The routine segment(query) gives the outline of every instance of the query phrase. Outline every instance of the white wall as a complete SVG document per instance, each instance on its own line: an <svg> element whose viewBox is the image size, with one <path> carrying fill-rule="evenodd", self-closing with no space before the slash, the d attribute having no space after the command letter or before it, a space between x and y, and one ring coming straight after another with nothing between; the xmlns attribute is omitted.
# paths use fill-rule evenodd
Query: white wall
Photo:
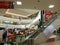
<svg viewBox="0 0 60 45"><path fill-rule="evenodd" d="M17 19L9 18L1 16L0 15L0 20L6 21L6 20L10 21L19 22L21 20Z"/></svg>
<svg viewBox="0 0 60 45"><path fill-rule="evenodd" d="M4 24L0 24L0 27L11 28L25 28L25 25L14 25Z"/></svg>
<svg viewBox="0 0 60 45"><path fill-rule="evenodd" d="M33 25L38 24L39 20L40 18L41 20L41 10L40 10L37 16L31 23L26 26L27 27L29 28L30 27Z"/></svg>

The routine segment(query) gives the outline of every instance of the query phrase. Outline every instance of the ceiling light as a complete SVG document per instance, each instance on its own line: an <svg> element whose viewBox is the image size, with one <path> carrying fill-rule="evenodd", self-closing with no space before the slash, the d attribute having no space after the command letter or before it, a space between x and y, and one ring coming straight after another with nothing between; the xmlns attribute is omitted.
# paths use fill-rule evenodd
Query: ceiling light
<svg viewBox="0 0 60 45"><path fill-rule="evenodd" d="M54 7L54 5L50 5L47 7L52 8Z"/></svg>
<svg viewBox="0 0 60 45"><path fill-rule="evenodd" d="M22 5L22 2L21 1L17 1L16 4L18 5Z"/></svg>

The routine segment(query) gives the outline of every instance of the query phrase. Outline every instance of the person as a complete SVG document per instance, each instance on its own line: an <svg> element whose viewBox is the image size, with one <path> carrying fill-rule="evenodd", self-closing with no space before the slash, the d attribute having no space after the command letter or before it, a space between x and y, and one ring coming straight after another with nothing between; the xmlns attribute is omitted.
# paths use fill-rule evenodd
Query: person
<svg viewBox="0 0 60 45"><path fill-rule="evenodd" d="M13 40L15 36L16 35L12 32L14 31L9 30L8 33L8 40Z"/></svg>
<svg viewBox="0 0 60 45"><path fill-rule="evenodd" d="M4 31L2 38L3 38L3 41L6 41L7 33L7 31Z"/></svg>

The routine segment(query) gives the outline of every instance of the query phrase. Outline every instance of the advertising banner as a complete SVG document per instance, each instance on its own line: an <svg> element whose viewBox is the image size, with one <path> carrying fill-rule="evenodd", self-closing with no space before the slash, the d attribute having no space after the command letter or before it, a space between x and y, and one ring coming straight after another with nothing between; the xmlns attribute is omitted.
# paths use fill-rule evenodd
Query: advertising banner
<svg viewBox="0 0 60 45"><path fill-rule="evenodd" d="M45 20L47 20L47 21L53 17L53 13L50 11L45 11Z"/></svg>

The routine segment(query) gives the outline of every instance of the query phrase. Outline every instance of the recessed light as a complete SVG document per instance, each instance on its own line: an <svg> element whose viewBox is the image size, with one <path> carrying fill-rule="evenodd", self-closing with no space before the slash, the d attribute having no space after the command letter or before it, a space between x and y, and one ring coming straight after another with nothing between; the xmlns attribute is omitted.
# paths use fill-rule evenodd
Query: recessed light
<svg viewBox="0 0 60 45"><path fill-rule="evenodd" d="M21 1L17 1L16 4L18 5L22 5L22 2Z"/></svg>
<svg viewBox="0 0 60 45"><path fill-rule="evenodd" d="M54 5L50 5L47 7L52 8L54 7Z"/></svg>

